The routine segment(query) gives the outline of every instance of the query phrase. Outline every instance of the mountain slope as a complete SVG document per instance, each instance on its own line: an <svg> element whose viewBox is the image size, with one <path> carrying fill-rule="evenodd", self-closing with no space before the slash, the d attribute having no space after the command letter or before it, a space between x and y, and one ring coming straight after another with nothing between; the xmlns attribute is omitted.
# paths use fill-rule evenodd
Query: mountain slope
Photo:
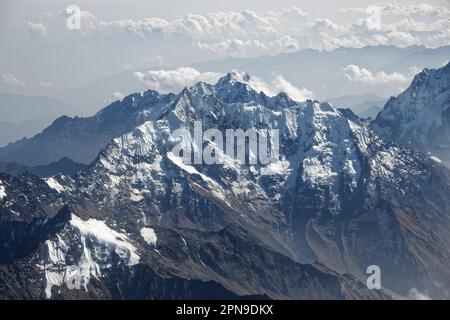
<svg viewBox="0 0 450 320"><path fill-rule="evenodd" d="M234 70L212 85L200 82L170 97L173 101L127 133L111 140L85 170L71 177L60 175L44 180L31 176L20 178L1 175L3 197L0 204L5 231L10 226L24 193L31 194L26 198L40 213L38 225L51 226L36 229L39 236L31 254L16 256L13 249L0 269L0 282L7 289L5 296L26 296L20 280L29 274L30 298L198 298L217 291L221 297L249 296L274 298L379 299L408 295L418 291L434 298L449 298L450 272L448 265L450 254L450 173L447 168L419 153L383 139L350 111L337 109L330 104L314 101L296 102L283 93L270 97L251 88L251 76ZM191 130L199 120L204 130L213 128L224 134L227 129L278 129L280 145L278 161L268 164L240 162L218 148L219 140L210 138L195 144L196 149L215 148L215 156L222 160L220 164L186 163L173 149L181 140L171 135L177 129ZM365 285L369 265L380 266L383 290L369 290ZM183 286L183 290L174 292L175 286Z"/></svg>
<svg viewBox="0 0 450 320"><path fill-rule="evenodd" d="M447 65L439 69L425 69L416 76L408 89L398 96L390 99L372 124L372 128L386 138L406 145L424 152L429 152L447 161L450 159L450 137L449 133L450 127L450 62Z"/></svg>
<svg viewBox="0 0 450 320"><path fill-rule="evenodd" d="M415 289L434 297L447 297L450 278L448 267L450 222L449 217L450 193L447 169L427 158L406 148L384 141L356 117L327 103L314 101L296 102L281 94L275 97L268 97L251 89L248 74L232 72L214 85L199 83L182 91L173 105L158 120L145 122L131 132L113 140L90 166L72 180L61 181L74 198L89 199L104 209L119 212L126 220L173 228L187 228L215 232L234 222L253 233L257 239L272 249L306 263L318 261L342 273L348 272L364 280L366 267L373 264L379 265L383 271L384 286L403 295ZM175 142L169 134L182 126L191 128L198 119L202 121L205 130L209 128L225 129L276 128L280 130L280 162L266 166L242 164L219 152L224 161L223 165L185 164L171 152Z"/></svg>
<svg viewBox="0 0 450 320"><path fill-rule="evenodd" d="M267 247L250 233L237 225L231 225L216 232L204 232L187 229L174 229L127 223L111 212L99 210L87 204L75 203L66 207L62 202L72 202L59 192L53 191L41 180L29 175L16 178L0 174L6 195L0 202L2 245L0 249L0 297L8 299L175 299L230 299L249 298L254 299L283 298L352 299L356 298L375 299L390 298L386 294L369 290L355 278L348 275L340 275L323 266L303 265ZM17 215L15 210L26 195L33 204L43 206L34 213L19 210L25 214ZM44 209L51 202L51 210ZM39 197L34 193L39 189Z"/></svg>

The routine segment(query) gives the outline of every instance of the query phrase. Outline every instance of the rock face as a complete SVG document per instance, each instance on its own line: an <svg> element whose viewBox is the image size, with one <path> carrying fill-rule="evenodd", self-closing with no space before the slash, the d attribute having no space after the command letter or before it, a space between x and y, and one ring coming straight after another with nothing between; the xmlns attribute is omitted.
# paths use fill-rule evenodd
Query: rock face
<svg viewBox="0 0 450 320"><path fill-rule="evenodd" d="M43 180L30 176L21 178L21 184L41 186L29 198L47 219L44 225L50 227L35 231L41 235L32 254L11 257L0 269L0 283L4 297L39 298L164 298L239 297L285 299L351 299L355 298L376 299L405 296L412 292L420 292L434 298L449 298L450 274L448 266L450 253L449 172L443 165L407 148L384 140L363 121L347 110L336 109L331 104L314 101L297 102L282 93L272 98L252 89L250 75L236 71L228 74L213 85L199 83L171 97L173 104L155 109L152 118L108 143L88 168L71 177L60 175ZM279 129L279 161L268 165L241 163L216 148L221 164L187 164L172 151L179 141L171 135L176 129L193 127L200 120L204 130L216 129L223 133L228 129ZM13 218L12 207L20 198L19 192L14 198L12 184L19 179L3 175L5 196L0 201L6 223ZM367 268L372 264L381 268L383 291L370 290L366 288ZM216 147L219 141L210 139L202 143L203 147Z"/></svg>
<svg viewBox="0 0 450 320"><path fill-rule="evenodd" d="M13 259L26 256L30 254L57 229L64 216L68 213L63 209L58 215L57 213L63 204L63 198L57 192L52 189L42 180L30 174L26 174L16 177L12 177L4 174L0 174L0 263L10 263Z"/></svg>
<svg viewBox="0 0 450 320"><path fill-rule="evenodd" d="M155 299L246 298L256 299L279 298L316 298L341 299L358 297L380 299L389 297L383 293L370 291L354 277L340 275L323 266L303 265L280 253L270 249L248 231L234 224L216 232L205 232L187 229L172 229L123 221L113 213L93 208L88 203L63 206L60 200L71 202L58 192L54 192L33 175L16 178L2 175L2 182L6 189L5 202L2 202L1 238L0 285L2 299L75 299ZM23 215L15 214L16 204L26 194L31 195L38 189L40 194L47 194L47 200L40 198L33 213L27 212L26 207L22 208ZM13 184L18 191L13 194L10 190ZM19 184L26 185L28 189L21 189ZM58 212L54 210L62 205Z"/></svg>
<svg viewBox="0 0 450 320"><path fill-rule="evenodd" d="M372 128L387 139L397 142L424 152L428 152L446 161L450 160L450 138L449 134L450 122L450 63L439 69L425 69L416 75L412 83L409 88L397 97L391 98L386 104L384 108L378 115L372 124Z"/></svg>

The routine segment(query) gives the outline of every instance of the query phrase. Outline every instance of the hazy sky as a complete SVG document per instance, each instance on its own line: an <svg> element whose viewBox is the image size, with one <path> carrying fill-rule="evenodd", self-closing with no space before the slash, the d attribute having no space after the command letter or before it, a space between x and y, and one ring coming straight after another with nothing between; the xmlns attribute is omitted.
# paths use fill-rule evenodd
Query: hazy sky
<svg viewBox="0 0 450 320"><path fill-rule="evenodd" d="M145 69L154 70L183 67L198 62L231 57L254 57L293 52L307 48L322 50L333 50L339 47L359 47L384 44L405 47L411 45L424 45L428 47L436 47L450 44L450 24L449 1L443 0L404 1L330 0L299 1L289 0L266 1L256 0L229 0L225 1L209 0L39 0L0 0L0 92L53 95L114 74ZM64 10L70 5L78 5L82 11L81 30L68 30L66 26L67 15ZM363 69L349 68L347 72L352 72L367 78L371 76ZM373 11L367 10L374 5L378 6L380 20L373 20ZM381 70L368 71L375 73Z"/></svg>

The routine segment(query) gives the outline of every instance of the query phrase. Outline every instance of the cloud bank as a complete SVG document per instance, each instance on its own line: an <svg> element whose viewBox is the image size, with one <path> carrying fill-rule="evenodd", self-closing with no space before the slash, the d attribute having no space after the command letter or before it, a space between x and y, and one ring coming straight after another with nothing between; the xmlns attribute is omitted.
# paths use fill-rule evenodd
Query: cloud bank
<svg viewBox="0 0 450 320"><path fill-rule="evenodd" d="M138 72L134 72L135 78L145 83L150 89L162 92L176 92L187 86L191 86L200 81L211 83L215 83L220 77L219 73L207 72L202 73L193 68L187 67L180 67L180 68L169 70L151 70L146 73Z"/></svg>
<svg viewBox="0 0 450 320"><path fill-rule="evenodd" d="M419 291L415 288L411 288L408 293L408 297L406 298L413 300L431 300L431 298L427 295L426 294Z"/></svg>
<svg viewBox="0 0 450 320"><path fill-rule="evenodd" d="M1 82L8 85L14 86L18 86L22 87L26 85L25 82L22 81L17 78L14 74L10 73L1 73L0 76Z"/></svg>
<svg viewBox="0 0 450 320"><path fill-rule="evenodd" d="M177 92L186 87L192 86L196 83L201 81L212 84L215 84L218 80L223 75L215 72L202 72L190 67L180 67L180 68L168 70L151 70L145 73L141 72L134 72L134 77L147 85L149 89L155 90L161 92ZM276 75L269 81L264 81L260 78L252 76L247 84L257 91L261 91L270 96L275 96L280 92L284 92L290 96L293 100L302 101L314 98L314 93L305 88L299 88L295 86L280 75Z"/></svg>
<svg viewBox="0 0 450 320"><path fill-rule="evenodd" d="M401 73L395 72L391 73L387 73L383 71L379 71L375 73L367 69L351 64L343 68L344 75L349 81L357 83L372 85L395 84L404 84L409 83L411 79L411 75L406 75Z"/></svg>
<svg viewBox="0 0 450 320"><path fill-rule="evenodd" d="M368 45L388 45L405 46L421 44L430 47L436 47L450 43L450 12L448 8L422 4L388 4L383 6L371 6L367 8L350 8L334 11L323 17L315 17L297 7L260 13L249 10L240 12L230 11L221 11L202 14L188 14L172 19L153 17L141 19L127 19L111 21L101 21L91 13L83 10L81 34L90 36L94 35L107 42L108 38L132 34L145 40L152 35L159 34L166 38L182 37L189 40L197 48L219 56L252 57L267 54L271 55L308 48L330 50L345 46L350 47L360 47ZM41 17L41 23L28 23L33 34L47 34L47 27L42 23L46 19Z"/></svg>
<svg viewBox="0 0 450 320"><path fill-rule="evenodd" d="M30 35L36 37L41 37L46 35L47 33L47 29L45 25L41 23L35 23L27 21L27 28Z"/></svg>

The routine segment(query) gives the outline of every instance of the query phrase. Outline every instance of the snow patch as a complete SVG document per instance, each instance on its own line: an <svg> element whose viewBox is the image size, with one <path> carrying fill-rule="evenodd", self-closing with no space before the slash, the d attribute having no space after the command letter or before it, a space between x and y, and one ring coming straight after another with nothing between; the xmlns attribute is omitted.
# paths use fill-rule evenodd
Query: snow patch
<svg viewBox="0 0 450 320"><path fill-rule="evenodd" d="M139 190L135 189L132 189L130 196L130 200L134 202L138 202L144 199L144 197Z"/></svg>
<svg viewBox="0 0 450 320"><path fill-rule="evenodd" d="M290 164L288 161L284 160L285 161L278 161L274 163L271 163L266 166L261 168L260 170L260 174L263 175L273 175L277 174L282 175L286 175L289 168Z"/></svg>
<svg viewBox="0 0 450 320"><path fill-rule="evenodd" d="M115 253L125 260L127 265L131 266L137 264L139 261L139 255L137 254L137 250L134 245L131 244L127 236L111 229L102 221L94 219L90 219L85 221L72 214L72 218L70 224L79 230L82 241L83 242L89 241L91 243L95 243L101 247L105 247L108 249L113 249Z"/></svg>
<svg viewBox="0 0 450 320"><path fill-rule="evenodd" d="M438 163L442 163L442 160L435 156L430 156L430 159Z"/></svg>
<svg viewBox="0 0 450 320"><path fill-rule="evenodd" d="M1 200L8 195L6 193L5 190L5 186L2 185L2 181L0 181L0 200Z"/></svg>
<svg viewBox="0 0 450 320"><path fill-rule="evenodd" d="M170 160L177 166L188 173L191 174L199 175L202 179L212 187L212 190L215 195L216 196L223 199L223 191L219 184L215 181L209 177L200 172L193 166L184 164L182 158L175 155L171 152L168 152L167 155L168 159Z"/></svg>
<svg viewBox="0 0 450 320"><path fill-rule="evenodd" d="M142 237L147 244L152 246L156 245L157 240L157 236L153 228L145 227L140 230L140 233Z"/></svg>
<svg viewBox="0 0 450 320"><path fill-rule="evenodd" d="M71 249L62 239L60 235L56 235L56 239L46 241L47 252L44 263L43 296L48 299L51 298L52 287L66 284L69 289L83 289L86 291L90 278L101 278L103 270L111 267L112 265L114 254L118 255L127 266L131 266L137 264L140 258L135 247L130 241L126 235L118 232L108 227L104 221L93 219L85 221L72 214L70 224L80 236L80 243L74 245L81 250L81 256L76 264L72 265L67 265L66 257L70 253Z"/></svg>
<svg viewBox="0 0 450 320"><path fill-rule="evenodd" d="M431 300L431 298L427 295L426 294L419 291L415 288L413 288L409 290L408 295L408 299L417 300Z"/></svg>
<svg viewBox="0 0 450 320"><path fill-rule="evenodd" d="M45 179L45 181L49 187L55 190L59 193L64 192L65 190L65 188L56 180L52 177Z"/></svg>
<svg viewBox="0 0 450 320"><path fill-rule="evenodd" d="M51 298L51 291L53 286L61 286L67 279L68 275L65 270L66 269L65 260L65 252L67 252L68 248L64 241L63 241L58 234L56 240L47 240L45 243L47 247L47 252L46 256L44 260L44 267L43 290L44 297L48 299Z"/></svg>

